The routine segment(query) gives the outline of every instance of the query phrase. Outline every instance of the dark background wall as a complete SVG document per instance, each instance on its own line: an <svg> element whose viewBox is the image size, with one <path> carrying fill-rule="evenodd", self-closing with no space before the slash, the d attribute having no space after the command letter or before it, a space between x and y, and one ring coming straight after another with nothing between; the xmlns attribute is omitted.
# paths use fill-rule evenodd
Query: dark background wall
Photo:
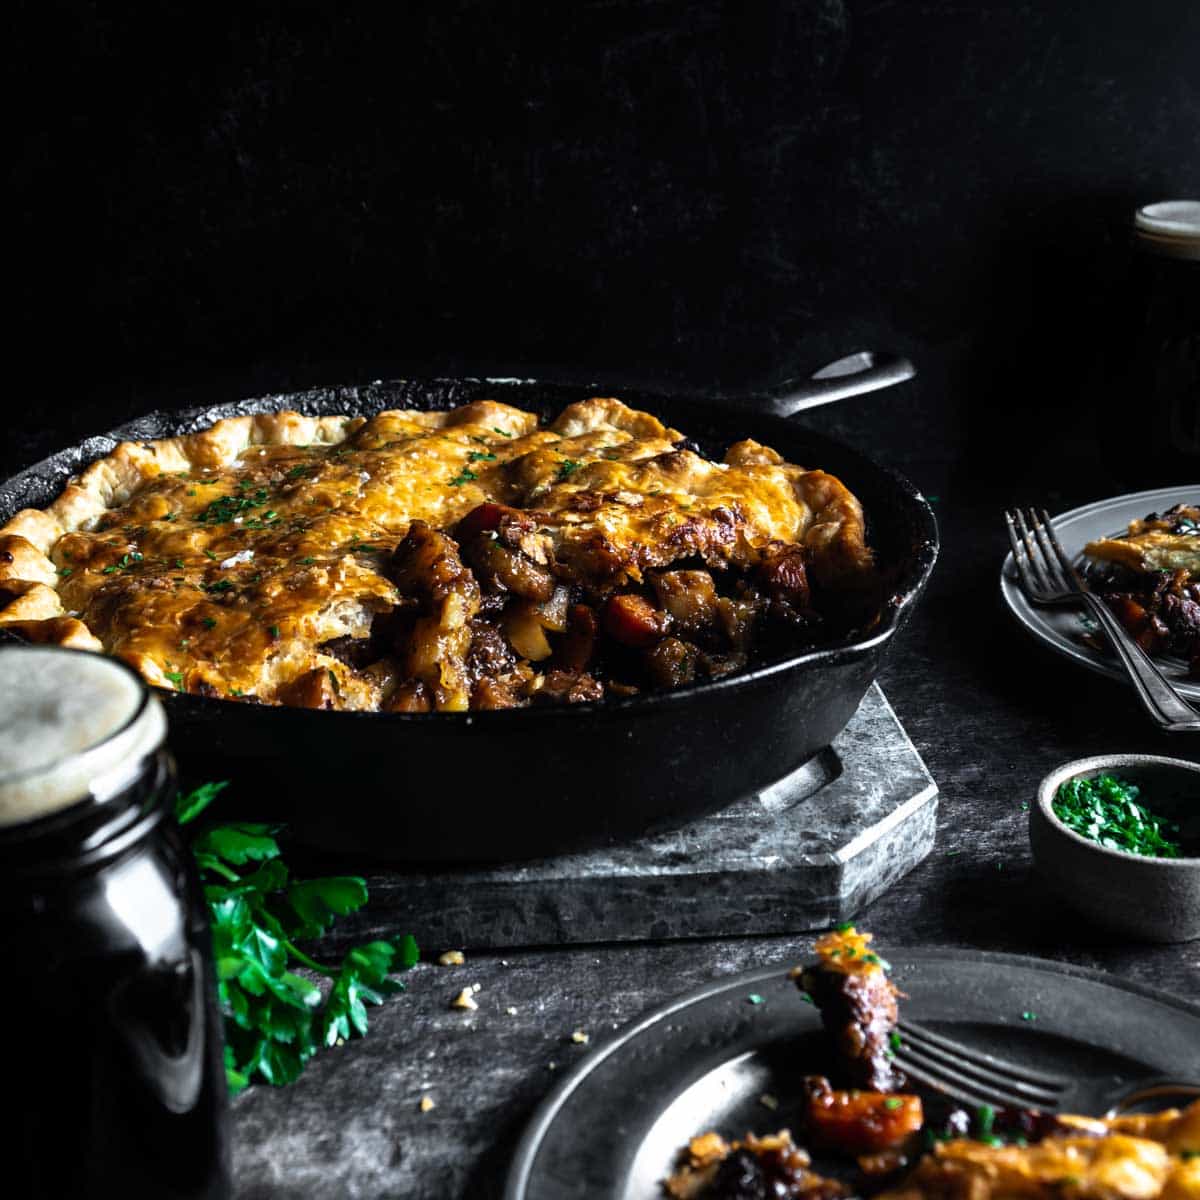
<svg viewBox="0 0 1200 1200"><path fill-rule="evenodd" d="M898 348L916 359L923 377L901 397L925 437L993 438L996 408L1072 422L1088 410L1080 368L1104 341L1125 262L1127 221L1136 203L1200 192L1200 7L1191 0L762 0L758 3L607 0L516 5L447 1L393 6L244 3L227 11L209 5L44 3L19 7L10 38L10 139L12 364L23 379L48 381L72 428L87 429L150 406L421 370L519 372L737 394L804 371L858 347Z"/></svg>

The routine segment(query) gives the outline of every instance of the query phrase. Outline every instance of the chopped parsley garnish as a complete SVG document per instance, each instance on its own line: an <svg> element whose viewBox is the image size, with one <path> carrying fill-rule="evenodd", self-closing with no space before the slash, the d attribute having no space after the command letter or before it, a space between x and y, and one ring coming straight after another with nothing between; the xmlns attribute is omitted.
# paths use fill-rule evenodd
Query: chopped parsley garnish
<svg viewBox="0 0 1200 1200"><path fill-rule="evenodd" d="M272 624L268 630L272 638L277 640L281 636L279 626Z"/></svg>
<svg viewBox="0 0 1200 1200"><path fill-rule="evenodd" d="M212 524L232 522L235 517L251 509L264 506L269 498L268 490L260 487L252 494L244 494L240 496L228 495L219 497L208 504L196 517L199 522ZM248 485L249 481L242 481L238 486L243 489Z"/></svg>
<svg viewBox="0 0 1200 1200"><path fill-rule="evenodd" d="M903 1100L897 1097L890 1097L884 1101L884 1107L889 1110L897 1110L902 1106Z"/></svg>
<svg viewBox="0 0 1200 1200"><path fill-rule="evenodd" d="M178 690L183 691L183 676L182 672L172 671L165 671L164 674L167 679L171 681Z"/></svg>
<svg viewBox="0 0 1200 1200"><path fill-rule="evenodd" d="M760 994L752 993L748 995L747 999L750 1004L756 1006L760 1005L764 1002L764 998Z"/></svg>
<svg viewBox="0 0 1200 1200"><path fill-rule="evenodd" d="M575 460L565 459L561 461L558 471L557 478L560 482L570 477L573 473L582 467L583 463Z"/></svg>
<svg viewBox="0 0 1200 1200"><path fill-rule="evenodd" d="M115 564L106 567L102 569L102 573L107 574L113 574L119 570L123 570L135 565L143 560L143 555L135 551L123 555Z"/></svg>
<svg viewBox="0 0 1200 1200"><path fill-rule="evenodd" d="M1037 1013L1028 1010L1021 1013L1021 1020L1028 1022L1033 1022L1037 1020Z"/></svg>
<svg viewBox="0 0 1200 1200"><path fill-rule="evenodd" d="M58 568L57 575L63 578L69 577L73 572L73 568L67 567Z"/></svg>
<svg viewBox="0 0 1200 1200"><path fill-rule="evenodd" d="M327 669L330 682L335 694L340 695L340 683L338 677L331 667Z"/></svg>
<svg viewBox="0 0 1200 1200"><path fill-rule="evenodd" d="M835 926L835 932L840 933L845 933L855 928L853 922L844 922Z"/></svg>
<svg viewBox="0 0 1200 1200"><path fill-rule="evenodd" d="M496 455L492 453L487 453L472 451L467 456L469 462L483 462L496 461Z"/></svg>
<svg viewBox="0 0 1200 1200"><path fill-rule="evenodd" d="M201 585L202 590L209 593L224 593L233 590L234 584L228 580L221 580L214 583Z"/></svg>
<svg viewBox="0 0 1200 1200"><path fill-rule="evenodd" d="M1091 779L1079 778L1070 780L1059 787L1052 805L1055 815L1073 832L1106 848L1145 857L1176 858L1180 857L1180 846L1166 835L1178 831L1178 825L1152 814L1139 800L1140 788L1108 773Z"/></svg>
<svg viewBox="0 0 1200 1200"><path fill-rule="evenodd" d="M898 1031L892 1030L889 1035L889 1046L894 1051L899 1050L902 1046L902 1038Z"/></svg>
<svg viewBox="0 0 1200 1200"><path fill-rule="evenodd" d="M308 565L312 564L315 560L314 556L308 555L298 561L302 565Z"/></svg>
<svg viewBox="0 0 1200 1200"><path fill-rule="evenodd" d="M462 472L457 476L448 481L449 486L460 486L466 483L474 481L478 479L478 475L474 472L464 468Z"/></svg>
<svg viewBox="0 0 1200 1200"><path fill-rule="evenodd" d="M983 1104L976 1111L976 1119L977 1137L982 1140L992 1136L996 1114L995 1110L991 1105Z"/></svg>
<svg viewBox="0 0 1200 1200"><path fill-rule="evenodd" d="M218 556L211 550L206 548L203 552L205 556L211 560L216 561Z"/></svg>
<svg viewBox="0 0 1200 1200"><path fill-rule="evenodd" d="M286 477L290 479L295 479L307 474L311 468L308 465L302 464L293 467L288 471Z"/></svg>
<svg viewBox="0 0 1200 1200"><path fill-rule="evenodd" d="M182 559L175 559L173 564L176 569L184 569L184 563Z"/></svg>
<svg viewBox="0 0 1200 1200"><path fill-rule="evenodd" d="M202 622L205 629L209 629L210 630L216 627L217 623L216 619L209 617L205 617Z"/></svg>
<svg viewBox="0 0 1200 1200"><path fill-rule="evenodd" d="M242 1091L256 1075L276 1086L294 1081L317 1050L368 1032L367 1005L380 1005L388 994L403 990L403 985L389 977L394 969L408 969L418 961L418 946L408 934L396 944L378 940L350 949L337 965L324 965L296 946L321 936L341 917L359 910L369 898L364 879L348 876L295 880L282 860L274 826L236 823L207 826L193 838L192 849L207 899L217 977L217 996L225 1027L225 1066L230 1092ZM176 817L181 826L197 819L226 784L211 782L176 800ZM331 980L327 993L297 971L298 966Z"/></svg>
<svg viewBox="0 0 1200 1200"><path fill-rule="evenodd" d="M512 434L504 430L497 427L492 427L492 431L506 438L511 438L514 436Z"/></svg>
<svg viewBox="0 0 1200 1200"><path fill-rule="evenodd" d="M243 689L234 688L230 688L230 694L236 697L240 697L244 695Z"/></svg>

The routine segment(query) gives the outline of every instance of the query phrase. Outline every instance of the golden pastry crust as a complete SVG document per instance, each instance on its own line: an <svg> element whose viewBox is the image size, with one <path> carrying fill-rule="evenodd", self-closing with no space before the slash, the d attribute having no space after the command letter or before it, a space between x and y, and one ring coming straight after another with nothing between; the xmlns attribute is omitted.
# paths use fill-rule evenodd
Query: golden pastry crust
<svg viewBox="0 0 1200 1200"><path fill-rule="evenodd" d="M988 1145L963 1138L936 1145L899 1187L882 1194L880 1200L994 1200L1025 1197L1029 1200L1054 1200L1059 1197L1108 1200L1200 1200L1200 1105L1199 1101L1186 1110L1104 1119L1064 1116L1058 1119L1069 1130L1031 1145Z"/></svg>
<svg viewBox="0 0 1200 1200"><path fill-rule="evenodd" d="M679 446L682 434L612 398L597 398L571 405L546 426L530 413L485 399L445 412L389 411L373 416L308 417L292 412L230 418L191 436L123 444L78 475L48 509L20 511L0 529L0 623L32 639L100 647L134 665L151 684L215 696L366 710L392 706L398 688L426 687L416 707L468 708L473 684L450 660L462 663L479 638L450 632L454 620L467 629L496 598L454 605L401 584L397 555L418 553L408 542L423 528L447 532L479 506L501 506L533 518L508 551L557 578L552 615L535 614L545 630L563 631L561 587L596 602L624 588L647 587L647 574L689 558L716 570L750 570L781 547L799 546L817 589L853 592L875 579L859 502L834 477L787 463L769 448L741 441L717 464ZM415 636L411 621L369 669L349 664L328 643L370 638L376 618L419 614L417 632L435 640L413 650L400 639ZM524 702L539 686L523 654L500 672ZM510 602L503 628L519 630L524 610Z"/></svg>
<svg viewBox="0 0 1200 1200"><path fill-rule="evenodd" d="M1167 513L1131 522L1126 533L1118 537L1098 539L1085 545L1084 553L1093 559L1116 564L1138 573L1184 570L1192 579L1200 575L1200 507L1178 505Z"/></svg>

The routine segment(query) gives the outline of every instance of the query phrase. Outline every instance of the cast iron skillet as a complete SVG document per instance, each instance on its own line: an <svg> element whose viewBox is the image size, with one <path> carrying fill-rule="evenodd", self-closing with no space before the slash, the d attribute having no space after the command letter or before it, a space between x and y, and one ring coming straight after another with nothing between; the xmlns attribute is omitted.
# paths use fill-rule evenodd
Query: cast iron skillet
<svg viewBox="0 0 1200 1200"><path fill-rule="evenodd" d="M879 564L895 582L880 627L866 638L805 651L722 679L656 694L584 705L460 714L387 714L311 711L164 693L173 748L185 773L197 778L231 778L230 801L254 813L287 816L295 834L319 847L399 861L470 861L528 858L617 841L710 813L793 771L841 732L879 668L888 645L911 611L937 559L937 528L931 508L909 481L860 453L784 419L789 412L901 381L914 373L906 361L863 353L833 365L802 385L773 395L720 404L619 389L622 400L678 428L718 459L730 443L749 436L778 450L791 461L827 470L842 479L864 504ZM124 440L153 439L200 431L222 417L289 408L311 415L345 412L368 415L390 408L443 409L486 396L552 418L568 403L607 391L597 388L512 380L437 379L394 381L267 396L176 413L156 412L58 453L0 485L0 522L22 507L43 507L60 493L68 477Z"/></svg>

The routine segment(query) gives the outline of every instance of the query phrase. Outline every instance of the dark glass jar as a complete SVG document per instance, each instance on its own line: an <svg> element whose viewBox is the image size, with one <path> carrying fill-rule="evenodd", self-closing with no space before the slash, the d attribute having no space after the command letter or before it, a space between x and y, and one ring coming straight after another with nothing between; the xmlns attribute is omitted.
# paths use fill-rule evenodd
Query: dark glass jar
<svg viewBox="0 0 1200 1200"><path fill-rule="evenodd" d="M174 765L165 747L166 722L160 705L130 670L110 659L84 652L29 647L0 649L0 1019L6 1033L5 1072L14 1106L5 1141L4 1192L28 1200L44 1197L118 1196L175 1200L217 1200L230 1195L228 1109L206 911L191 854L173 821Z"/></svg>
<svg viewBox="0 0 1200 1200"><path fill-rule="evenodd" d="M1134 217L1132 270L1117 303L1119 314L1106 351L1107 369L1102 388L1107 397L1100 437L1114 474L1124 482L1150 488L1200 481L1200 201L1169 201L1140 208Z"/></svg>

